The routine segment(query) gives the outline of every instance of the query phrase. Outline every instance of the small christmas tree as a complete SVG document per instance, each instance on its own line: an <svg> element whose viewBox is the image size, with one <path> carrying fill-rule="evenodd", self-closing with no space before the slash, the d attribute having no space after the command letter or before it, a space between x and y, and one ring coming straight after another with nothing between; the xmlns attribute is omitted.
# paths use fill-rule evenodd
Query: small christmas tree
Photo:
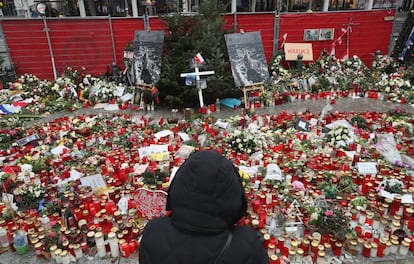
<svg viewBox="0 0 414 264"><path fill-rule="evenodd" d="M214 70L215 74L207 78L208 88L203 92L206 105L214 103L217 97L226 97L235 95L233 80L231 74L228 56L224 38L224 20L222 14L226 8L215 0L207 0L202 3L198 9L199 15L191 16L179 13L173 16L167 16L163 18L167 25L169 34L165 35L165 51L162 63L162 75L158 84L160 92L161 101L172 107L185 107L196 106L198 103L198 97L195 87L190 87L185 85L185 80L180 77L180 73L190 72L190 61L199 51L206 61L202 70Z"/></svg>

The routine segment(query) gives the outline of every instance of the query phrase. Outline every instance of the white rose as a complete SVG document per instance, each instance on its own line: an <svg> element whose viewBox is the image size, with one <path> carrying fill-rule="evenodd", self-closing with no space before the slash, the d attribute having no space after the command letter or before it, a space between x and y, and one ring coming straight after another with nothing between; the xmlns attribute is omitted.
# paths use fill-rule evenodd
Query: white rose
<svg viewBox="0 0 414 264"><path fill-rule="evenodd" d="M310 219L311 221L315 220L318 220L319 218L319 214L316 212L315 212L311 214Z"/></svg>

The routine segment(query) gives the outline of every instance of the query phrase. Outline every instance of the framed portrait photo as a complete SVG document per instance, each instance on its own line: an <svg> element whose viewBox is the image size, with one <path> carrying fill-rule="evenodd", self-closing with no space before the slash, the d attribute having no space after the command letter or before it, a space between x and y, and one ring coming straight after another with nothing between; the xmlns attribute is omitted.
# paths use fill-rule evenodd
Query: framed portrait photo
<svg viewBox="0 0 414 264"><path fill-rule="evenodd" d="M304 41L318 41L319 39L319 29L305 29L304 32Z"/></svg>
<svg viewBox="0 0 414 264"><path fill-rule="evenodd" d="M334 28L322 28L324 29L320 29L319 38L319 40L323 41L324 40L333 40L334 38Z"/></svg>

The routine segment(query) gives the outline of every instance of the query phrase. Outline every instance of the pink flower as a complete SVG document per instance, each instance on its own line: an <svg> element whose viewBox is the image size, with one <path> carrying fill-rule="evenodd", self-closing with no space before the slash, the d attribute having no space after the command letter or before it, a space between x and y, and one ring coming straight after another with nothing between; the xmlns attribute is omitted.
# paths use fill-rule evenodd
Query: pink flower
<svg viewBox="0 0 414 264"><path fill-rule="evenodd" d="M53 231L49 233L49 237L52 238L54 238L56 236L56 232Z"/></svg>
<svg viewBox="0 0 414 264"><path fill-rule="evenodd" d="M326 210L325 212L325 216L329 216L333 215L333 212L330 210Z"/></svg>

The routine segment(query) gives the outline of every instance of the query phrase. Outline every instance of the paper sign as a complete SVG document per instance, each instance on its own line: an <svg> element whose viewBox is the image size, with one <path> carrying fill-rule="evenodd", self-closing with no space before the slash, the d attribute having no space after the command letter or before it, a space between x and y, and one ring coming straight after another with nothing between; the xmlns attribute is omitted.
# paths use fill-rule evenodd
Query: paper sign
<svg viewBox="0 0 414 264"><path fill-rule="evenodd" d="M105 190L106 186L106 183L103 178L101 174L96 174L88 176L81 178L80 179L81 185L86 186L90 186L94 192L98 190L99 189L104 188Z"/></svg>
<svg viewBox="0 0 414 264"><path fill-rule="evenodd" d="M51 152L52 154L57 155L61 154L64 150L65 149L69 149L63 145L59 145L61 146L58 146L52 149Z"/></svg>
<svg viewBox="0 0 414 264"><path fill-rule="evenodd" d="M401 201L401 203L406 204L413 204L414 202L411 194L405 194L400 198L402 198Z"/></svg>
<svg viewBox="0 0 414 264"><path fill-rule="evenodd" d="M164 131L160 131L154 134L154 135L157 139L161 139L160 138L168 136L173 135L173 132L169 130L162 130Z"/></svg>
<svg viewBox="0 0 414 264"><path fill-rule="evenodd" d="M288 61L296 61L299 54L302 54L303 58L302 60L305 61L313 61L313 56L312 43L285 43L284 47L285 55L285 60Z"/></svg>
<svg viewBox="0 0 414 264"><path fill-rule="evenodd" d="M120 97L121 101L124 102L131 100L133 97L134 96L130 93L128 93Z"/></svg>
<svg viewBox="0 0 414 264"><path fill-rule="evenodd" d="M317 124L318 120L319 119L311 118L309 122L311 126L315 126Z"/></svg>
<svg viewBox="0 0 414 264"><path fill-rule="evenodd" d="M119 108L118 104L107 104L104 108L104 110L109 111L118 111L119 109Z"/></svg>
<svg viewBox="0 0 414 264"><path fill-rule="evenodd" d="M376 175L377 173L377 163L373 162L358 162L357 165L358 170L359 174L367 174Z"/></svg>
<svg viewBox="0 0 414 264"><path fill-rule="evenodd" d="M120 97L124 94L125 88L126 87L120 86L116 86L115 95L115 96Z"/></svg>
<svg viewBox="0 0 414 264"><path fill-rule="evenodd" d="M253 176L257 174L258 172L258 166L246 167L248 166L238 166L240 170L241 170L246 173L250 176Z"/></svg>
<svg viewBox="0 0 414 264"><path fill-rule="evenodd" d="M266 173L265 179L276 180L282 180L282 173L280 167L276 164L268 164L267 168Z"/></svg>
<svg viewBox="0 0 414 264"><path fill-rule="evenodd" d="M71 170L70 173L70 179L75 180L80 179L83 174L84 173L79 172L75 170Z"/></svg>
<svg viewBox="0 0 414 264"><path fill-rule="evenodd" d="M405 195L400 195L401 197L401 203L413 204L414 202L414 201L411 194L403 194ZM397 194L388 192L389 191L381 190L380 193L381 196L388 199L393 200L394 198Z"/></svg>
<svg viewBox="0 0 414 264"><path fill-rule="evenodd" d="M134 173L138 175L140 175L145 172L147 168L150 165L148 164L135 164L134 167Z"/></svg>
<svg viewBox="0 0 414 264"><path fill-rule="evenodd" d="M95 104L94 109L101 109L106 108L104 107L108 104L106 103L97 103L99 104Z"/></svg>
<svg viewBox="0 0 414 264"><path fill-rule="evenodd" d="M353 160L354 156L356 152L357 151L344 151L347 157L348 157Z"/></svg>
<svg viewBox="0 0 414 264"><path fill-rule="evenodd" d="M156 153L164 152L168 151L168 145L158 145L152 144L152 145L145 147L139 148L138 150L140 158L148 156L149 154Z"/></svg>
<svg viewBox="0 0 414 264"><path fill-rule="evenodd" d="M151 144L150 147L151 154L152 153L164 152L168 151L168 144Z"/></svg>
<svg viewBox="0 0 414 264"><path fill-rule="evenodd" d="M174 155L175 156L180 158L187 159L194 150L195 148L191 146L187 145L182 145L177 151Z"/></svg>
<svg viewBox="0 0 414 264"><path fill-rule="evenodd" d="M181 137L182 141L186 141L190 140L190 139L189 135L183 132L178 132L178 135Z"/></svg>
<svg viewBox="0 0 414 264"><path fill-rule="evenodd" d="M309 126L310 126L309 122L307 122L301 119L302 118L297 118L295 121L295 129L299 130L300 131L307 131L309 130Z"/></svg>
<svg viewBox="0 0 414 264"><path fill-rule="evenodd" d="M169 160L169 158L170 156L168 151L164 152L162 152L152 153L148 155L148 159L152 161L162 161Z"/></svg>
<svg viewBox="0 0 414 264"><path fill-rule="evenodd" d="M215 124L219 127L225 129L228 127L228 123L226 122L220 121L222 120L217 120Z"/></svg>
<svg viewBox="0 0 414 264"><path fill-rule="evenodd" d="M29 136L18 140L17 143L19 146L23 146L27 144L32 141L40 139L38 138L40 137L36 134L34 134Z"/></svg>

